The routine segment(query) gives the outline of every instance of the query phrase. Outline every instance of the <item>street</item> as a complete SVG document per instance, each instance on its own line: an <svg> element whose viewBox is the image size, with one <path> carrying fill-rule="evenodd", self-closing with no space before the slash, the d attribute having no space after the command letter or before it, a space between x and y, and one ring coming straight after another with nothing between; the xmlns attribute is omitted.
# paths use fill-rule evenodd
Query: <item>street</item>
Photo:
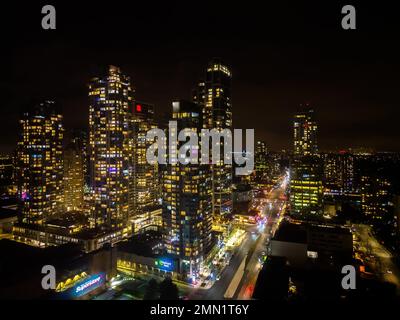
<svg viewBox="0 0 400 320"><path fill-rule="evenodd" d="M280 187L272 189L268 194L260 206L266 219L266 224L249 225L245 226L246 235L243 241L239 247L235 249L234 254L229 265L227 265L221 274L220 280L215 282L213 286L209 289L189 289L188 298L191 300L220 300L224 299L224 295L234 278L237 271L245 258L245 270L234 295L231 299L251 299L251 298L261 266L259 259L267 250L266 244L276 229L281 217L284 213L285 207L284 193L287 184L283 181Z"/></svg>
<svg viewBox="0 0 400 320"><path fill-rule="evenodd" d="M247 259L246 269L237 293L234 298L240 300L251 299L259 273L262 266L259 260L263 253L265 254L267 250L266 245L267 241L269 241L276 229L280 216L284 214L284 202L282 199L285 190L282 187L277 189L273 189L268 196L268 202L273 204L271 210L268 203L264 208L264 214L267 218L267 224L261 228L255 247L251 255Z"/></svg>
<svg viewBox="0 0 400 320"><path fill-rule="evenodd" d="M198 286L194 287L180 282L176 282L181 296L191 300L211 300L234 299L244 300L251 299L259 273L262 267L263 259L267 253L267 244L275 232L285 212L285 193L288 179L282 178L279 184L269 191L263 190L263 196L255 199L253 205L261 214L261 219L255 224L246 224L236 225L235 228L239 234L242 232L243 236L230 236L229 240L225 243L225 249L221 252L225 253L228 246L232 253L230 260L219 272L215 270L213 272L219 273L218 278L205 286ZM97 299L119 299L121 298L134 299L130 296L122 296L116 288L121 288L123 281L115 284L115 289L109 290L98 296ZM128 286L134 291L143 292L146 281L137 279L133 281L127 281L126 286ZM148 277L143 273L143 279ZM243 239L240 243L239 238Z"/></svg>
<svg viewBox="0 0 400 320"><path fill-rule="evenodd" d="M364 253L366 257L367 263L378 277L385 281L395 284L397 288L397 292L400 293L400 272L399 270L392 260L392 255L373 235L370 226L364 225L355 225L354 227L356 235L360 238L360 246L359 251Z"/></svg>

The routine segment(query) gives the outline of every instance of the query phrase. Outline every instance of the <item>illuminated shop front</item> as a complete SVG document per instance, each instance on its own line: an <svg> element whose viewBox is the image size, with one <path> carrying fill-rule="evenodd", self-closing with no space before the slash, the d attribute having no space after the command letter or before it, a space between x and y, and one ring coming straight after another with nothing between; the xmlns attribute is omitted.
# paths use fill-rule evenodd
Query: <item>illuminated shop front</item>
<svg viewBox="0 0 400 320"><path fill-rule="evenodd" d="M147 257L141 256L131 253L119 252L117 262L117 271L132 275L139 273L150 274L162 277L168 276L174 279L178 278L179 270L179 260L167 257Z"/></svg>
<svg viewBox="0 0 400 320"><path fill-rule="evenodd" d="M76 275L61 282L57 284L56 291L59 293L58 298L63 299L87 299L104 289L105 289L106 277L106 273L99 273L91 275L87 275L84 271L80 274Z"/></svg>

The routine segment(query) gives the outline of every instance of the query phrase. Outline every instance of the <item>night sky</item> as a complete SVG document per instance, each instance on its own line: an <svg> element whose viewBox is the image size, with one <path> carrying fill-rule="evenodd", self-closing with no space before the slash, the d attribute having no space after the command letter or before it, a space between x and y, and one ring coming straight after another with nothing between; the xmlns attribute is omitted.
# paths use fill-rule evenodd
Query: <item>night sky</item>
<svg viewBox="0 0 400 320"><path fill-rule="evenodd" d="M69 1L41 3L33 1L28 5L19 3L10 7L2 6L1 32L3 73L0 80L1 103L0 152L12 152L17 139L17 123L20 110L33 99L42 98L54 99L62 105L66 130L87 126L88 116L87 83L98 66L112 64L120 66L125 73L131 76L137 99L155 104L157 114L161 115L171 109L171 101L176 98L189 99L193 87L203 75L208 61L214 57L221 57L233 70L233 106L234 128L255 128L256 138L265 140L269 149L291 148L292 142L291 117L303 102L315 107L320 128L318 140L322 150L360 146L371 147L384 151L400 151L399 108L400 82L399 71L399 28L398 10L382 1L368 5L356 2L324 1L297 1L272 5L267 2L261 7L259 3L247 1L214 3L202 1L167 2L149 1L109 1L107 5L99 1ZM45 4L54 4L57 11L57 30L41 30L41 7ZM353 4L357 11L357 30L342 30L341 25L341 7L346 4Z"/></svg>

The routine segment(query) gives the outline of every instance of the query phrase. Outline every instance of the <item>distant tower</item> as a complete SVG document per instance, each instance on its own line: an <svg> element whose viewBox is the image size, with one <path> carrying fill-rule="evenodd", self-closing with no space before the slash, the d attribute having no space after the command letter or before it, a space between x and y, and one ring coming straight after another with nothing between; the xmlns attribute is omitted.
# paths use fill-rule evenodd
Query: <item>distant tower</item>
<svg viewBox="0 0 400 320"><path fill-rule="evenodd" d="M318 153L317 138L317 131L318 127L315 118L315 114L313 109L309 108L305 110L295 114L293 123L294 129L294 152L295 156L314 155Z"/></svg>
<svg viewBox="0 0 400 320"><path fill-rule="evenodd" d="M255 149L255 167L256 179L259 180L264 178L267 173L268 164L267 163L267 150L266 143L263 141L257 141Z"/></svg>
<svg viewBox="0 0 400 320"><path fill-rule="evenodd" d="M35 224L44 224L46 220L53 217L62 211L63 201L62 181L63 177L63 134L64 132L61 113L54 101L44 101L31 106L24 112L20 121L20 136L17 148L17 173L18 195L20 205L21 219L22 223Z"/></svg>
<svg viewBox="0 0 400 320"><path fill-rule="evenodd" d="M132 104L132 92L130 78L122 73L118 67L109 66L107 70L92 79L89 85L89 97L90 101L89 116L89 140L92 186L92 197L93 203L91 207L92 217L95 226L105 225L112 228L125 226L128 218L129 174L129 164L131 153L129 138L129 108Z"/></svg>
<svg viewBox="0 0 400 320"><path fill-rule="evenodd" d="M366 218L370 221L375 222L382 222L382 220L387 219L390 213L390 204L393 198L393 194L391 192L391 184L389 180L384 176L379 174L377 169L377 172L372 174L367 173L362 176L360 183L361 205L362 212Z"/></svg>
<svg viewBox="0 0 400 320"><path fill-rule="evenodd" d="M323 160L324 162L324 187L332 192L336 193L345 194L352 193L354 190L354 155L348 153L342 152L337 154L332 153L324 154Z"/></svg>

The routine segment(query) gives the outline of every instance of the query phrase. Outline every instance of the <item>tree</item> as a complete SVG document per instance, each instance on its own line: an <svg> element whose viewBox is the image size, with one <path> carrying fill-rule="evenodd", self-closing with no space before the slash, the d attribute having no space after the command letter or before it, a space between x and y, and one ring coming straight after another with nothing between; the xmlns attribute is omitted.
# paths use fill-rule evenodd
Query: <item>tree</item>
<svg viewBox="0 0 400 320"><path fill-rule="evenodd" d="M159 286L158 282L154 279L151 279L148 283L146 287L144 296L144 300L157 300L159 297Z"/></svg>
<svg viewBox="0 0 400 320"><path fill-rule="evenodd" d="M171 278L167 277L161 282L160 287L160 300L178 300L179 298L178 290L177 286L173 283Z"/></svg>

